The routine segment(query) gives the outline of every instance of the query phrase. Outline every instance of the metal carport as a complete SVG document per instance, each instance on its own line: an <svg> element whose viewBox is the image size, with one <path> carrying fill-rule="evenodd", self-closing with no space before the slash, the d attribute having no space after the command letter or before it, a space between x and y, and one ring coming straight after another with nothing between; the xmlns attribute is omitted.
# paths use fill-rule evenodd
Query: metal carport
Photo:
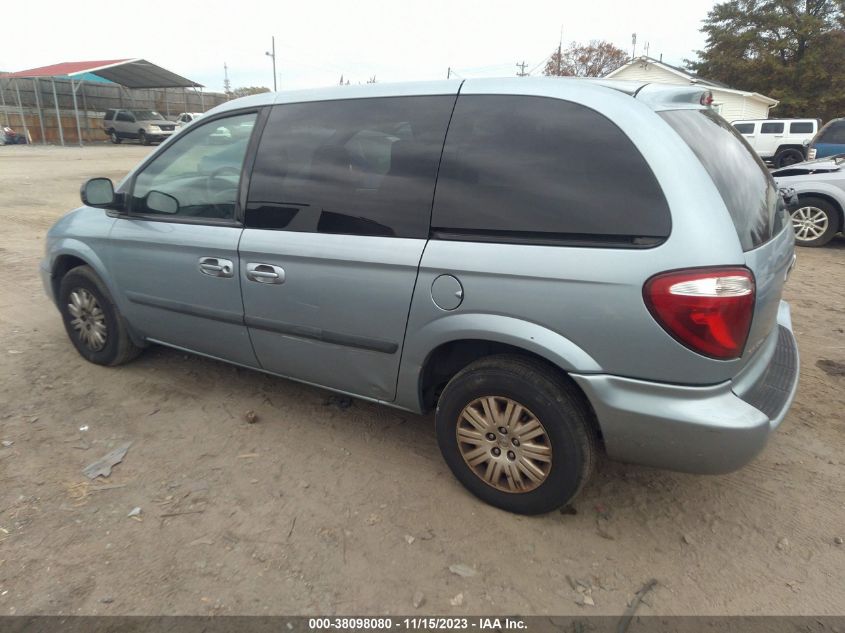
<svg viewBox="0 0 845 633"><path fill-rule="evenodd" d="M77 133L80 145L83 146L77 99L77 91L84 83L82 76L91 74L121 86L126 89L177 88L203 88L202 84L195 82L141 58L128 59L67 62L4 74L0 78L13 80L17 96L18 106L25 132L28 136L19 90L15 78L30 79L49 78L51 83L61 145L65 145L61 122L60 110L55 85L55 77L70 78ZM46 144L41 104L36 91L36 104L41 130L42 142Z"/></svg>

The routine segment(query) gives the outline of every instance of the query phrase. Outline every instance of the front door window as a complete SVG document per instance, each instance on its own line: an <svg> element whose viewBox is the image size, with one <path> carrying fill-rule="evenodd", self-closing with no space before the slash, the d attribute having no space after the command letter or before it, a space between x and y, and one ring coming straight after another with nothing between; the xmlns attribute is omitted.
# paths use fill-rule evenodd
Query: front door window
<svg viewBox="0 0 845 633"><path fill-rule="evenodd" d="M233 220L242 166L257 114L248 113L208 122L191 130L176 140L138 174L133 187L131 209L132 214L218 220Z"/></svg>

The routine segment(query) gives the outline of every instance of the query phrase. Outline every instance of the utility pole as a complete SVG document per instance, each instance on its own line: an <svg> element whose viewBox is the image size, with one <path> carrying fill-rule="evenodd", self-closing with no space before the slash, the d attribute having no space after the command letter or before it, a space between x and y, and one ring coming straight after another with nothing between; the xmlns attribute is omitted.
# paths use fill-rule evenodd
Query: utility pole
<svg viewBox="0 0 845 633"><path fill-rule="evenodd" d="M517 72L517 76L521 77L525 77L529 74L525 72L525 68L528 64L524 61L516 64L517 68L521 69Z"/></svg>
<svg viewBox="0 0 845 633"><path fill-rule="evenodd" d="M447 70L447 79L450 79L451 75L451 67L448 67Z"/></svg>
<svg viewBox="0 0 845 633"><path fill-rule="evenodd" d="M227 64L228 63L224 62L224 83L223 81L224 92L228 98L231 93L231 86L230 81L228 77L228 69Z"/></svg>
<svg viewBox="0 0 845 633"><path fill-rule="evenodd" d="M266 55L272 58L273 76L273 87L275 93L277 90L276 59L275 44L275 39L273 35L271 39L272 45L271 52L265 52L265 56Z"/></svg>
<svg viewBox="0 0 845 633"><path fill-rule="evenodd" d="M637 35L636 33L632 33L632 60L636 58L636 49Z"/></svg>

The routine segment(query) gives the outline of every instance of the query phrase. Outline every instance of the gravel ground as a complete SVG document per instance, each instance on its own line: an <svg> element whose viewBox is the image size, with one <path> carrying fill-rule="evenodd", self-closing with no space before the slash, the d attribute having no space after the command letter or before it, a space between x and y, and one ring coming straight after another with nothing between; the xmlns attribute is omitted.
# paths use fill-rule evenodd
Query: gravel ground
<svg viewBox="0 0 845 633"><path fill-rule="evenodd" d="M824 249L803 249L787 288L801 351L802 378L796 403L764 453L742 471L719 477L690 476L604 461L570 513L529 518L506 514L476 501L453 479L436 448L432 420L357 401L341 409L327 392L156 346L125 367L110 370L83 362L67 341L57 312L43 294L37 274L46 229L66 210L78 204L78 187L85 178L101 175L119 178L150 150L133 144L84 148L0 147L0 440L0 614L425 614L619 614L646 580L658 580L640 614L845 614L845 547L835 540L845 536L845 375L845 240L839 238ZM116 446L130 440L129 452L108 478L91 485L80 470ZM258 413L255 425L244 421L246 411Z"/></svg>

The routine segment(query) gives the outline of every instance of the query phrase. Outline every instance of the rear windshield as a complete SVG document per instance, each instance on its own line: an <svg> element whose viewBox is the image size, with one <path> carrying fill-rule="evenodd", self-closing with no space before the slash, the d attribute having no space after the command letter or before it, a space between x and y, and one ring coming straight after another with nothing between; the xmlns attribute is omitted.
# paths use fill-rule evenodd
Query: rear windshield
<svg viewBox="0 0 845 633"><path fill-rule="evenodd" d="M738 131L712 110L687 110L664 111L660 114L688 144L709 174L720 193L731 216L744 252L751 250L765 243L781 230L784 222L783 204L773 180L765 166Z"/></svg>

